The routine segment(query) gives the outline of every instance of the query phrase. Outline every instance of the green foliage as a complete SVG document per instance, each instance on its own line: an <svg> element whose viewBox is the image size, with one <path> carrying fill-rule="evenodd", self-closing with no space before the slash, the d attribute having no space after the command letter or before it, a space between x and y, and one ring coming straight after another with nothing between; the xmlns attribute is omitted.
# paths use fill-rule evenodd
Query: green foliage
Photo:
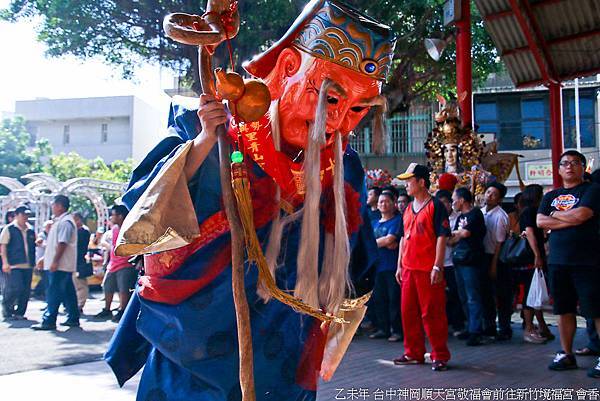
<svg viewBox="0 0 600 401"><path fill-rule="evenodd" d="M82 177L88 177L103 180L125 183L127 182L133 170L133 160L129 159L125 161L118 160L108 165L100 158L92 160L86 159L73 151L68 154L63 153L50 157L49 162L42 167L42 171L51 175L63 182L73 178ZM72 211L80 211L87 218L96 219L94 207L88 198L78 195L71 195ZM110 192L102 192L103 198L108 205L113 204L116 198L122 194Z"/></svg>
<svg viewBox="0 0 600 401"><path fill-rule="evenodd" d="M13 21L33 15L40 15L44 18L37 37L48 45L48 55L55 56L70 54L83 58L101 56L109 63L121 67L124 76L130 76L136 64L142 59L156 62L179 73L194 90L199 90L196 48L180 45L166 38L162 29L162 19L170 12L204 13L205 0L138 0L134 1L112 0L12 0L7 10L0 11L0 17ZM346 0L359 9L391 26L398 36L393 69L384 88L392 112L406 110L415 99L432 97L436 93L448 94L455 85L455 50L450 47L437 64L424 51L423 38L440 36L449 29L442 26L442 0ZM239 0L239 8L242 19L240 33L233 43L237 66L281 37L305 5L308 0ZM473 76L475 84L483 81L490 72L496 72L499 66L495 49L485 30L477 10L473 7ZM219 48L215 57L215 64L226 64L228 56L224 45Z"/></svg>
<svg viewBox="0 0 600 401"><path fill-rule="evenodd" d="M12 119L4 119L1 124L0 129L0 176L6 176L14 178L18 178L25 174L33 172L39 172L41 169L41 159L49 154L48 144L47 140L38 141L33 151L28 150L31 138L26 128L25 120L21 117L16 117Z"/></svg>
<svg viewBox="0 0 600 401"><path fill-rule="evenodd" d="M28 149L31 139L26 127L26 122L21 116L13 119L4 119L0 128L0 176L5 176L17 178L29 173L40 172L48 173L63 182L73 178L82 177L88 177L97 179L124 183L128 181L134 166L132 159L124 160L116 160L108 166L100 157L90 161L73 152L66 154L52 155L52 149L47 139L43 138L37 141L33 149ZM73 206L73 210L78 210L83 212L85 216L95 216L94 208L90 201L84 197L73 195L71 199ZM109 206L121 194L106 192L102 195ZM0 185L0 195L7 194L7 189Z"/></svg>
<svg viewBox="0 0 600 401"><path fill-rule="evenodd" d="M108 166L100 157L93 160L86 159L74 152L66 154L62 153L51 157L46 165L43 166L42 171L52 175L61 181L65 181L77 177L86 177L123 183L127 182L133 169L133 160L129 159L125 161L119 160L115 161Z"/></svg>

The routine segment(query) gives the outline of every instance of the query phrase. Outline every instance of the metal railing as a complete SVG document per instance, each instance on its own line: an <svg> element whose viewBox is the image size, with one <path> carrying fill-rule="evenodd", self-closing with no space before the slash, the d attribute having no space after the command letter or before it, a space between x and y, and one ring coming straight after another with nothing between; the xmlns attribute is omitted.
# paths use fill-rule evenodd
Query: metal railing
<svg viewBox="0 0 600 401"><path fill-rule="evenodd" d="M387 140L385 146L385 155L410 155L423 154L425 142L429 133L433 129L434 123L433 117L434 109L430 104L423 106L413 106L408 113L398 113L394 115L386 120ZM373 153L372 132L370 126L367 126L350 137L349 143L359 154L368 155Z"/></svg>

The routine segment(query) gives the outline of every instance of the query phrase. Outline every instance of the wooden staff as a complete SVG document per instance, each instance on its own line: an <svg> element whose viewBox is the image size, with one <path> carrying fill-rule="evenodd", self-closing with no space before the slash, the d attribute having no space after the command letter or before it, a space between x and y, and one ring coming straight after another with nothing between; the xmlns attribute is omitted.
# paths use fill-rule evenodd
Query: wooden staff
<svg viewBox="0 0 600 401"><path fill-rule="evenodd" d="M230 228L231 240L232 268L232 287L236 314L240 365L239 375L243 401L254 401L256 397L254 384L252 339L249 312L244 283L244 266L243 229L236 208L231 184L230 147L226 137L225 125L216 128L219 150L221 187L225 211ZM180 13L171 14L166 17L163 25L167 36L181 43L199 46L199 75L203 93L215 95L215 88L211 57L216 47L224 41L232 38L238 33L240 23L236 3L228 0L208 0L206 12L203 16L192 15Z"/></svg>

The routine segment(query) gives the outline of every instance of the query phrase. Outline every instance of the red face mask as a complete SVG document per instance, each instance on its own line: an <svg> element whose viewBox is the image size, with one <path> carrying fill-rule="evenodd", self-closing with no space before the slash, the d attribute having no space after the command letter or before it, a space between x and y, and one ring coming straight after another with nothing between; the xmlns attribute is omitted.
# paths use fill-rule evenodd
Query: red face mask
<svg viewBox="0 0 600 401"><path fill-rule="evenodd" d="M346 92L346 98L332 89L328 94L327 123L326 129L327 139L327 147L333 143L335 132L339 130L343 137L347 136L357 125L369 110L369 100L379 95L381 86L379 81L331 62L318 59L299 77L295 75L288 79L279 102L279 116L280 128L284 141L293 148L299 149L306 148L309 125L314 122L320 88L324 78L329 78L341 86Z"/></svg>

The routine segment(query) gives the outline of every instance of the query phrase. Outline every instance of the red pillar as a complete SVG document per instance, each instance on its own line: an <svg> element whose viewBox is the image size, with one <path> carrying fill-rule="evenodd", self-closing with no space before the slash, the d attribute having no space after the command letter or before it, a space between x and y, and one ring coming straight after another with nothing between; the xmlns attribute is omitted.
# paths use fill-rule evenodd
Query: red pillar
<svg viewBox="0 0 600 401"><path fill-rule="evenodd" d="M457 83L457 96L461 96L464 91L467 95L464 101L460 104L461 118L464 125L472 124L472 72L471 49L471 23L470 0L461 0L461 19L456 22L456 61Z"/></svg>
<svg viewBox="0 0 600 401"><path fill-rule="evenodd" d="M558 166L560 155L564 152L563 139L562 112L562 99L561 84L557 82L552 82L548 84L550 94L549 99L550 122L551 128L551 152L552 160L553 182L554 189L562 186L562 180L558 172Z"/></svg>

